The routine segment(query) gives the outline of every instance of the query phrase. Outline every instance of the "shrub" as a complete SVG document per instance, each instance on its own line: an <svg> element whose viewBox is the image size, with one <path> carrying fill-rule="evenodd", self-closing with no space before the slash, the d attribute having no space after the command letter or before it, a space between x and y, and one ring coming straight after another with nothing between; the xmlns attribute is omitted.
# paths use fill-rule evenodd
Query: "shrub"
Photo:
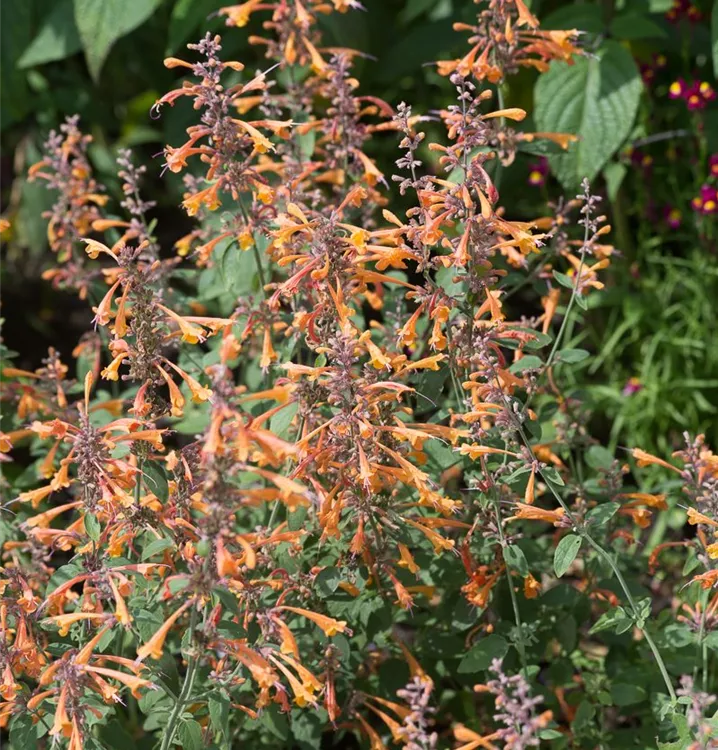
<svg viewBox="0 0 718 750"><path fill-rule="evenodd" d="M701 437L687 438L675 464L636 447L618 459L592 434L588 406L573 383L590 352L568 344L601 293L615 252L601 201L590 185L629 132L639 99L626 50L614 41L593 52L579 46L577 30L543 30L523 0L495 0L478 6L474 22L454 24L469 40L464 55L436 63L454 100L436 113L364 94L352 68L358 52L324 44L317 21L320 14L359 12L356 0L247 2L219 10L231 36L257 26L249 41L266 49L267 65L255 75L223 54L223 39L209 32L183 56L164 59L179 78L151 111L188 102L194 119L182 143L164 147L164 169L183 178L188 230L169 249L143 189L145 171L126 150L116 160L124 198L117 206L92 170L90 143L75 116L51 135L29 179L46 183L55 201L45 216L53 262L42 278L84 300L95 315L74 351L74 374L54 349L35 372L5 365L1 446L11 464L4 487L0 718L14 748L63 743L71 749L146 747L386 747L392 740L409 748L715 747L713 648L718 519L718 462ZM546 156L569 194L541 216L516 218L501 189L506 169L521 155ZM625 106L610 152L590 151L590 138L561 106L564 87L578 82L585 107ZM525 69L539 73L535 118L511 102L508 81ZM384 175L372 155L375 142L398 141L396 174ZM644 487L643 466L674 478L661 491ZM96 77L105 57L88 47L88 65ZM566 120L569 132L528 128ZM542 182L546 165L538 161L530 179ZM681 488L688 507L675 504Z"/></svg>

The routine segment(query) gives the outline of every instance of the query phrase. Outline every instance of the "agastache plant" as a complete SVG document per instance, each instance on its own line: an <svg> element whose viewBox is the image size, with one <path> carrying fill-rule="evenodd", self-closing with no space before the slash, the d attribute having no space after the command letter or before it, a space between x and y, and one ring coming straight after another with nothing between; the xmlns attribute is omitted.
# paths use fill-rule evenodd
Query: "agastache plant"
<svg viewBox="0 0 718 750"><path fill-rule="evenodd" d="M581 394L567 387L563 375L588 352L570 347L582 311L602 292L615 249L606 239L611 229L591 185L551 204L548 215L523 217L504 196L504 171L538 144L552 154L571 148L575 135L525 130L527 111L508 102L507 80L524 68L540 73L583 55L576 30L544 30L523 0L477 2L476 22L454 24L469 35L469 51L435 65L452 103L432 113L365 94L352 69L358 52L324 44L319 15L363 11L354 0L251 0L218 9L230 35L261 25L247 40L266 51L266 66L254 72L224 55L222 35L209 33L163 65L181 77L152 107L153 118L185 99L195 112L183 142L165 145L157 171L182 176L189 231L165 249L141 182L149 166L122 150L117 161L123 197L116 209L92 175L78 118L69 118L30 174L54 192L48 234L56 263L44 276L88 299L88 332L77 345L78 375L73 378L54 350L35 372L5 366L3 461L34 460L15 491L3 484L4 509L14 514L4 541L0 597L0 725L51 747L98 748L119 721L146 747L271 747L311 731L313 746L339 747L344 741L379 750L394 742L410 750L538 747L563 738L574 747L611 746L582 730L576 712L606 650L599 633L612 629L650 684L657 725L678 714L697 744L710 732L708 638L716 626L718 463L699 437L678 454L682 469L636 448L634 460L672 470L685 488L688 523L698 528L695 539L675 539L651 551L645 575L655 577L664 553L691 554L703 572L686 574L704 598L673 605L675 624L697 640L701 691L668 660L648 589L627 582L624 567L636 568L643 530L668 508L665 494L634 489L629 468L597 445ZM384 174L375 155L376 139L395 139L395 174ZM542 187L548 170L538 161L529 184ZM203 294L222 273L231 278L216 294ZM538 615L556 601L550 623Z"/></svg>

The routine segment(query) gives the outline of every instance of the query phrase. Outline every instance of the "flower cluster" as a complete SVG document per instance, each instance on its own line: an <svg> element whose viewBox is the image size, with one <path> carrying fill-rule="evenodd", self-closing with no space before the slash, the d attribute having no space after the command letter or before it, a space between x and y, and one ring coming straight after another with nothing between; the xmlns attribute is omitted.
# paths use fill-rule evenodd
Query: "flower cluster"
<svg viewBox="0 0 718 750"><path fill-rule="evenodd" d="M669 91L669 97L672 99L679 99L684 100L689 111L697 111L705 109L708 103L716 100L716 92L712 85L707 81L694 80L692 83L687 83L682 77L670 84Z"/></svg>

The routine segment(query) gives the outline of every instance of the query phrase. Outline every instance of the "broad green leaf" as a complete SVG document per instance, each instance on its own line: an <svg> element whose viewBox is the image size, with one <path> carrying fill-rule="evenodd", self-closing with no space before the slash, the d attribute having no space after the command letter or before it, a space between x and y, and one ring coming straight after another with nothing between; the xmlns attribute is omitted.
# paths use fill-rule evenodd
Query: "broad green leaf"
<svg viewBox="0 0 718 750"><path fill-rule="evenodd" d="M507 566L518 573L523 577L525 577L529 575L528 565L523 551L517 545L509 545L503 549L503 554L504 560Z"/></svg>
<svg viewBox="0 0 718 750"><path fill-rule="evenodd" d="M208 706L211 724L213 729L218 732L227 733L230 705L229 699L220 692L211 696L208 701Z"/></svg>
<svg viewBox="0 0 718 750"><path fill-rule="evenodd" d="M90 73L95 82L99 81L100 72L110 50L116 41L139 26L153 14L162 0L73 0L75 21Z"/></svg>
<svg viewBox="0 0 718 750"><path fill-rule="evenodd" d="M16 69L16 63L32 40L33 30L33 8L31 3L23 0L14 2L0 2L0 67L2 71L2 86L0 86L0 124L4 130L8 125L23 118L34 104L28 85L27 76L24 71ZM40 224L35 217L31 223ZM45 192L40 185L37 190Z"/></svg>
<svg viewBox="0 0 718 750"><path fill-rule="evenodd" d="M625 177L628 173L627 166L619 162L615 161L606 165L603 170L603 176L605 180L609 201L614 202L618 196L618 192Z"/></svg>
<svg viewBox="0 0 718 750"><path fill-rule="evenodd" d="M637 112L642 86L638 69L628 50L615 41L606 41L594 56L577 58L572 66L562 62L553 62L548 72L539 77L535 89L535 114L538 130L576 134L580 140L570 145L568 153L548 157L552 170L567 190L577 189L584 177L592 181L611 157L623 144L630 132Z"/></svg>
<svg viewBox="0 0 718 750"><path fill-rule="evenodd" d="M594 3L576 3L574 4L567 4L559 8L542 19L540 28L548 30L559 30L575 28L581 31L596 33L600 33L604 30L603 13L600 4Z"/></svg>
<svg viewBox="0 0 718 750"><path fill-rule="evenodd" d="M505 656L508 650L508 643L504 638L496 634L490 634L476 642L462 660L458 667L458 672L464 674L487 669L493 660L497 658L501 659Z"/></svg>
<svg viewBox="0 0 718 750"><path fill-rule="evenodd" d="M177 735L184 750L201 750L204 744L202 740L202 729L199 723L194 720L190 719L182 722L179 727Z"/></svg>
<svg viewBox="0 0 718 750"><path fill-rule="evenodd" d="M554 569L558 578L562 577L566 572L575 559L580 549L582 541L580 536L573 534L569 534L561 539L555 551L554 558Z"/></svg>
<svg viewBox="0 0 718 750"><path fill-rule="evenodd" d="M331 567L326 567L318 573L315 579L315 584L323 596L329 596L337 591L338 585L341 580L341 573L337 568L329 566Z"/></svg>
<svg viewBox="0 0 718 750"><path fill-rule="evenodd" d="M714 3L712 11L711 24L711 38L712 54L714 74L718 77L718 0L714 0Z"/></svg>
<svg viewBox="0 0 718 750"><path fill-rule="evenodd" d="M42 25L39 31L18 61L18 67L25 68L49 62L66 58L80 50L82 45L73 14L73 0L61 0L54 7Z"/></svg>
<svg viewBox="0 0 718 750"><path fill-rule="evenodd" d="M611 23L610 28L612 36L621 40L656 39L664 39L667 35L665 29L652 19L636 11L628 11L617 16Z"/></svg>

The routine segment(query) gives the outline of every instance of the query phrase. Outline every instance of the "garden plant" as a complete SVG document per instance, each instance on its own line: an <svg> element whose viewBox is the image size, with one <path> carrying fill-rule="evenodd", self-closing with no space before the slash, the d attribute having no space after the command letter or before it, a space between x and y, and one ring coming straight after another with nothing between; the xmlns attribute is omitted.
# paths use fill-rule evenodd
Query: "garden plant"
<svg viewBox="0 0 718 750"><path fill-rule="evenodd" d="M236 5L180 0L62 0L3 5L3 26L16 32L3 43L3 122L12 184L3 186L4 287L0 443L0 729L12 749L308 748L697 750L718 747L718 457L715 301L717 297L718 119L714 81L718 58L718 11L686 2L544 3L510 0L362 3L357 0L248 0ZM380 72L374 55L352 47L356 28L379 29L384 18L404 29ZM113 97L146 70L154 83L122 106ZM8 288L30 276L38 297Z"/></svg>

